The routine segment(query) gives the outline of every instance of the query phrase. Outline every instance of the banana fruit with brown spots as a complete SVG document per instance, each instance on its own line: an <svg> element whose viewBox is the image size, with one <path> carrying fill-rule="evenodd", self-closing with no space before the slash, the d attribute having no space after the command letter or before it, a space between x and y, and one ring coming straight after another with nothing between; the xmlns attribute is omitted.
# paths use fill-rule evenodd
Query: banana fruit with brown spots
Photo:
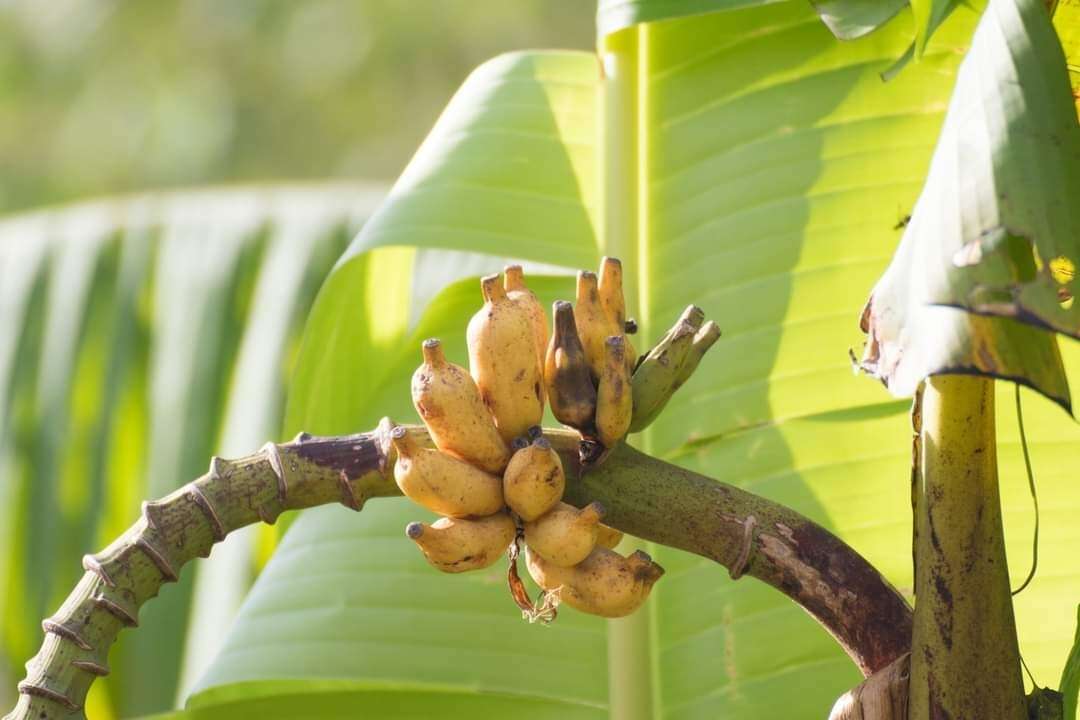
<svg viewBox="0 0 1080 720"><path fill-rule="evenodd" d="M601 261L598 285L598 293L601 305L609 322L609 336L620 335L625 336L625 354L629 374L633 372L637 359L637 353L629 337L625 335L626 323L626 316L622 264L619 259L604 256Z"/></svg>
<svg viewBox="0 0 1080 720"><path fill-rule="evenodd" d="M547 346L549 333L547 318L542 306L534 294L526 285L523 270L520 265L509 265L504 268L504 287L508 298L519 306L529 318L534 337L534 347L537 354L538 364L542 367Z"/></svg>
<svg viewBox="0 0 1080 720"><path fill-rule="evenodd" d="M477 519L442 518L430 525L419 522L410 523L406 529L407 536L415 542L431 565L444 572L457 573L486 568L500 559L514 538L516 530L514 522L506 512L501 512Z"/></svg>
<svg viewBox="0 0 1080 720"><path fill-rule="evenodd" d="M597 394L597 406L595 420L597 435L605 448L613 448L626 434L630 427L633 415L633 395L625 353L625 338L621 335L608 337L605 343L604 362L599 379Z"/></svg>
<svg viewBox="0 0 1080 720"><path fill-rule="evenodd" d="M548 561L530 549L527 553L527 566L534 580L547 591L559 590L561 601L583 612L610 618L623 617L635 611L645 602L654 584L664 573L663 568L653 562L645 552L638 551L627 557L602 547L596 547L582 563L569 567L562 567Z"/></svg>
<svg viewBox="0 0 1080 720"><path fill-rule="evenodd" d="M510 451L500 435L474 381L465 369L446 360L438 339L428 339L423 342L422 349L424 362L413 374L411 389L413 403L430 434L437 448L468 462L489 473L501 473L509 461Z"/></svg>
<svg viewBox="0 0 1080 720"><path fill-rule="evenodd" d="M605 511L600 503L594 502L582 509L560 502L556 507L536 520L524 524L524 536L528 547L549 562L562 567L573 566L585 559L597 544L599 522Z"/></svg>
<svg viewBox="0 0 1080 720"><path fill-rule="evenodd" d="M508 550L510 594L530 621L550 622L560 600L579 610L604 617L622 617L639 608L664 571L640 550L626 557L613 550L623 538L622 532L601 523L605 510L596 502L579 509L562 501L567 482L561 457L552 447L539 426L547 398L556 419L582 433L576 469L585 472L591 463L602 462L630 431L646 426L693 371L720 334L715 322L704 323L704 313L692 305L655 348L639 359L629 335L622 263L617 258L603 257L598 273L583 271L577 274L576 303L555 302L551 330L537 297L526 285L520 265L507 265L502 274L482 278L483 307L471 318L466 332L470 370L449 363L438 340L424 341L424 362L413 375L412 398L437 449L428 449L401 427L390 432L398 456L393 473L401 491L420 504L445 516L432 524L410 523L405 531L437 570L454 573L489 567ZM528 570L548 593L534 604L515 570L520 540L525 541Z"/></svg>
<svg viewBox="0 0 1080 720"><path fill-rule="evenodd" d="M576 328L573 306L566 301L558 301L553 305L554 329L546 354L544 373L548 399L554 416L559 422L584 432L593 431L596 408L596 391L582 344Z"/></svg>
<svg viewBox="0 0 1080 720"><path fill-rule="evenodd" d="M598 282L596 274L590 271L581 271L577 275L576 301L573 308L575 324L594 383L599 377L603 366L604 354L604 342L612 333L612 327L601 304L598 289Z"/></svg>
<svg viewBox="0 0 1080 720"><path fill-rule="evenodd" d="M538 356L534 349L536 334L528 312L508 297L497 274L482 279L484 306L472 318L466 331L471 374L503 440L507 443L526 432L529 427L539 424L543 414L543 378Z"/></svg>
<svg viewBox="0 0 1080 720"><path fill-rule="evenodd" d="M561 500L565 487L565 477L561 461L547 439L541 436L530 445L521 440L522 445L513 455L503 476L503 493L507 505L525 521L532 521L545 514Z"/></svg>
<svg viewBox="0 0 1080 720"><path fill-rule="evenodd" d="M503 507L502 483L499 478L452 456L435 449L420 447L403 427L397 426L391 432L391 441L398 455L394 468L395 481L402 493L419 504L437 513L457 518L492 515Z"/></svg>

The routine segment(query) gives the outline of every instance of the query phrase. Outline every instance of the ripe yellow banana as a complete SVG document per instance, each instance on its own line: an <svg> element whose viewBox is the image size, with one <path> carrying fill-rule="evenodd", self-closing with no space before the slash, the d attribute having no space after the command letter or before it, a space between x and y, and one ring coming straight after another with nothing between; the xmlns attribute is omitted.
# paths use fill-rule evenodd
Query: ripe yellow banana
<svg viewBox="0 0 1080 720"><path fill-rule="evenodd" d="M604 513L603 506L599 502L594 502L582 509L560 502L552 510L535 520L524 524L525 542L531 550L548 562L558 566L565 567L575 565L585 559L596 545L599 522Z"/></svg>
<svg viewBox="0 0 1080 720"><path fill-rule="evenodd" d="M623 538L623 533L602 523L597 526L597 534L596 545L604 548L613 549L620 543Z"/></svg>
<svg viewBox="0 0 1080 720"><path fill-rule="evenodd" d="M501 437L508 443L541 421L543 413L543 376L534 348L534 329L527 313L507 296L497 274L483 278L482 283L485 304L473 317L468 325L467 334L471 374L480 390L482 399L492 414Z"/></svg>
<svg viewBox="0 0 1080 720"><path fill-rule="evenodd" d="M604 256L601 261L598 285L598 292L600 301L610 325L608 336L619 335L625 335L626 323L626 315L622 265L619 259ZM626 360L630 373L633 372L637 359L637 353L628 335L626 341Z"/></svg>
<svg viewBox="0 0 1080 720"><path fill-rule="evenodd" d="M596 394L582 344L576 328L573 307L569 302L557 301L553 305L554 331L546 353L545 370L545 379L547 394L553 414L558 421L584 432L593 430L596 407Z"/></svg>
<svg viewBox="0 0 1080 720"><path fill-rule="evenodd" d="M535 347L539 366L543 367L549 334L547 318L542 306L534 294L527 286L524 279L523 268L519 265L509 265L504 268L504 286L508 297L523 309L528 316L533 330Z"/></svg>
<svg viewBox="0 0 1080 720"><path fill-rule="evenodd" d="M594 383L599 377L603 366L604 352L604 340L612 335L610 322L600 302L597 275L589 271L580 271L577 276L576 301L574 307L575 324Z"/></svg>
<svg viewBox="0 0 1080 720"><path fill-rule="evenodd" d="M531 444L518 448L510 460L503 477L503 491L506 504L525 521L531 521L546 513L560 501L565 487L565 476L560 458L547 439L541 436Z"/></svg>
<svg viewBox="0 0 1080 720"><path fill-rule="evenodd" d="M503 508L502 483L500 479L481 470L464 461L434 449L420 447L403 427L397 426L391 432L391 440L398 455L394 470L395 481L403 493L415 502L437 513L453 517L488 516Z"/></svg>
<svg viewBox="0 0 1080 720"><path fill-rule="evenodd" d="M413 374L411 387L412 399L436 446L441 450L469 462L487 472L497 474L504 470L510 458L510 451L500 435L473 379L463 368L445 359L439 339L427 339L422 344L424 362Z"/></svg>
<svg viewBox="0 0 1080 720"><path fill-rule="evenodd" d="M595 420L596 430L601 443L607 448L612 448L624 437L630 427L633 414L633 394L630 377L625 356L625 338L621 335L607 338L605 345L605 359L599 380L597 395L597 407Z"/></svg>
<svg viewBox="0 0 1080 720"><path fill-rule="evenodd" d="M514 522L505 511L474 520L442 518L430 525L419 522L409 523L405 532L419 547L430 564L443 572L456 573L485 568L496 562L506 550L515 537L516 529Z"/></svg>
<svg viewBox="0 0 1080 720"><path fill-rule="evenodd" d="M620 617L630 614L644 603L653 585L665 571L641 550L626 558L607 548L596 547L584 561L574 567L561 567L547 561L529 548L527 552L527 565L533 579L545 590L551 591L561 588L560 600L579 610L604 617Z"/></svg>

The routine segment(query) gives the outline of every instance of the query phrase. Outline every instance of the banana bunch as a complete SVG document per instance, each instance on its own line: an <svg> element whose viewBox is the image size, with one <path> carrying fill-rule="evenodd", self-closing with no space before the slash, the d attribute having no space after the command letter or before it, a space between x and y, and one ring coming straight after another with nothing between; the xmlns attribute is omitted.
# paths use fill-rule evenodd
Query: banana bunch
<svg viewBox="0 0 1080 720"><path fill-rule="evenodd" d="M521 266L508 266L503 273L482 278L483 305L467 326L469 370L448 361L437 338L422 343L423 361L412 377L411 397L435 447L425 447L403 427L394 427L389 436L397 455L393 476L404 495L444 517L431 524L411 522L405 530L433 567L450 574L489 567L507 550L511 593L528 618L550 621L559 602L604 617L621 617L639 608L664 570L639 550L626 558L614 550L623 534L603 524L604 508L597 502L580 509L562 502L566 481L561 458L543 434L540 424L547 400L556 419L582 433L582 457L594 462L626 436L651 422L719 336L719 329L692 305L656 347L639 360L629 336L620 260L604 257L598 274L586 271L578 273L576 303L555 302L551 328L537 298L526 285ZM516 560L521 540L525 545L528 571L544 592L538 605L531 602L516 576ZM585 452L599 443L602 453Z"/></svg>
<svg viewBox="0 0 1080 720"><path fill-rule="evenodd" d="M544 367L544 379L553 414L560 422L578 430L586 437L597 441L606 449L612 449L628 432L633 418L631 378L638 357L627 334L621 262L615 258L603 257L599 275L586 270L578 273L575 305L560 300L553 305L555 331L547 348Z"/></svg>

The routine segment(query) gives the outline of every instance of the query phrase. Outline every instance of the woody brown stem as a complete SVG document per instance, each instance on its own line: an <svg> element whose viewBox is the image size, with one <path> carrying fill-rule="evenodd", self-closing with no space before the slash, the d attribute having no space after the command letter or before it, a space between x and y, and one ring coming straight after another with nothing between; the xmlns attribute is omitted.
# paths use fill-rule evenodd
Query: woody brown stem
<svg viewBox="0 0 1080 720"><path fill-rule="evenodd" d="M84 558L85 575L55 615L43 623L45 638L38 654L27 664L27 678L19 684L20 700L6 720L82 718L86 694L94 678L108 673L107 654L121 628L136 626L140 607L167 582L175 581L182 567L194 557L203 557L232 530L260 521L273 523L282 511L337 502L358 511L369 498L399 495L391 470L395 457L389 438L390 423L385 419L375 431L342 437L313 437L302 434L288 444L269 444L254 455L236 460L213 459L208 473L158 501L144 504L142 517L104 551ZM744 572L780 589L814 616L834 635L865 675L876 671L909 649L912 613L904 601L863 557L822 528L780 505L620 445L598 466L590 466L583 476L578 460L579 435L567 430L550 430L545 433L563 459L568 481L566 501L582 507L599 500L606 509L605 523L644 539L684 549L725 564L734 578ZM423 427L408 426L409 435L422 444L431 444Z"/></svg>
<svg viewBox="0 0 1080 720"><path fill-rule="evenodd" d="M864 557L831 533L793 510L743 490L662 461L621 444L602 464L581 474L574 457L564 457L568 479L565 502L581 506L598 499L606 508L605 523L639 538L692 552L725 565L733 579L745 574L775 587L801 606L831 633L866 677L910 650L913 613L905 600Z"/></svg>

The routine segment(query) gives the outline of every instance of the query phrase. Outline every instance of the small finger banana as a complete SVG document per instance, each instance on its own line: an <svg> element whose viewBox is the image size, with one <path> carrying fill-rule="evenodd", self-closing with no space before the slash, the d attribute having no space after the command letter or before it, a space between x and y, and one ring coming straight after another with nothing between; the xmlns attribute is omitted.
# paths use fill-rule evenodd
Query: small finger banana
<svg viewBox="0 0 1080 720"><path fill-rule="evenodd" d="M424 362L413 374L411 387L412 399L436 446L443 451L467 461L487 472L497 474L502 472L510 458L509 450L499 433L474 381L465 369L448 361L445 357L439 340L429 339L422 343Z"/></svg>
<svg viewBox="0 0 1080 720"><path fill-rule="evenodd" d="M550 563L563 567L575 565L585 559L596 545L599 522L604 513L603 505L595 501L581 510L560 501L552 510L537 519L524 524L525 541L529 548Z"/></svg>
<svg viewBox="0 0 1080 720"><path fill-rule="evenodd" d="M590 371L576 327L573 308L569 302L558 301L553 305L554 331L546 353L545 370L545 382L552 413L559 422L582 431L592 431L596 407L596 390L593 384Z"/></svg>
<svg viewBox="0 0 1080 720"><path fill-rule="evenodd" d="M633 412L633 395L629 370L625 361L625 340L622 335L609 337L605 343L605 359L599 380L595 422L597 434L602 444L607 448L612 448L622 439L630 428Z"/></svg>
<svg viewBox="0 0 1080 720"><path fill-rule="evenodd" d="M539 366L543 367L549 334L547 318L542 306L534 294L527 286L524 279L523 268L519 265L509 265L504 268L504 286L508 297L525 311L529 318L533 330L535 347Z"/></svg>
<svg viewBox="0 0 1080 720"><path fill-rule="evenodd" d="M457 573L489 567L501 557L515 537L516 529L514 522L506 512L499 513L473 520L448 518L442 518L430 525L419 522L410 523L406 529L406 535L417 544L431 565L444 572Z"/></svg>
<svg viewBox="0 0 1080 720"><path fill-rule="evenodd" d="M648 426L659 414L679 384L680 372L691 350L695 336L704 321L704 314L701 309L691 305L683 313L675 324L645 357L634 372L631 381L633 393L633 417L630 427L630 432L637 432Z"/></svg>
<svg viewBox="0 0 1080 720"><path fill-rule="evenodd" d="M611 334L611 327L600 301L596 274L588 271L580 271L577 276L576 301L574 307L575 323L594 382L599 378L603 366L604 342Z"/></svg>
<svg viewBox="0 0 1080 720"><path fill-rule="evenodd" d="M506 504L525 521L531 521L546 513L560 501L565 487L565 476L560 458L547 439L542 437L517 450L511 458L503 477L503 491Z"/></svg>
<svg viewBox="0 0 1080 720"><path fill-rule="evenodd" d="M397 455L394 471L395 480L402 493L417 503L437 513L453 517L488 516L503 508L502 483L500 479L477 468L464 461L435 449L420 447L403 426L393 428L390 436Z"/></svg>
<svg viewBox="0 0 1080 720"><path fill-rule="evenodd" d="M623 533L620 531L601 523L597 527L597 534L596 545L604 548L613 549L620 543L623 538Z"/></svg>
<svg viewBox="0 0 1080 720"><path fill-rule="evenodd" d="M621 617L631 613L643 604L656 581L663 575L664 570L642 551L637 551L626 558L611 550L600 547L595 548L584 561L572 567L562 567L549 563L530 548L527 552L527 565L533 579L545 590L551 591L561 588L561 600L572 607L585 612L605 617Z"/></svg>
<svg viewBox="0 0 1080 720"><path fill-rule="evenodd" d="M485 304L473 317L468 325L467 334L471 373L481 393L481 397L493 416L500 435L507 444L541 421L543 413L543 380L541 367L534 351L534 330L528 315L519 305L508 298L497 274L482 279Z"/></svg>
<svg viewBox="0 0 1080 720"><path fill-rule="evenodd" d="M721 336L721 331L718 325L710 320L703 325L694 336L691 348L681 367L676 389L688 380L699 365L702 358Z"/></svg>
<svg viewBox="0 0 1080 720"><path fill-rule="evenodd" d="M601 260L598 284L598 292L601 304L604 310L610 325L608 336L625 334L626 324L626 315L622 265L621 260L605 256ZM626 337L626 360L631 374L637 361L637 353L629 337Z"/></svg>

